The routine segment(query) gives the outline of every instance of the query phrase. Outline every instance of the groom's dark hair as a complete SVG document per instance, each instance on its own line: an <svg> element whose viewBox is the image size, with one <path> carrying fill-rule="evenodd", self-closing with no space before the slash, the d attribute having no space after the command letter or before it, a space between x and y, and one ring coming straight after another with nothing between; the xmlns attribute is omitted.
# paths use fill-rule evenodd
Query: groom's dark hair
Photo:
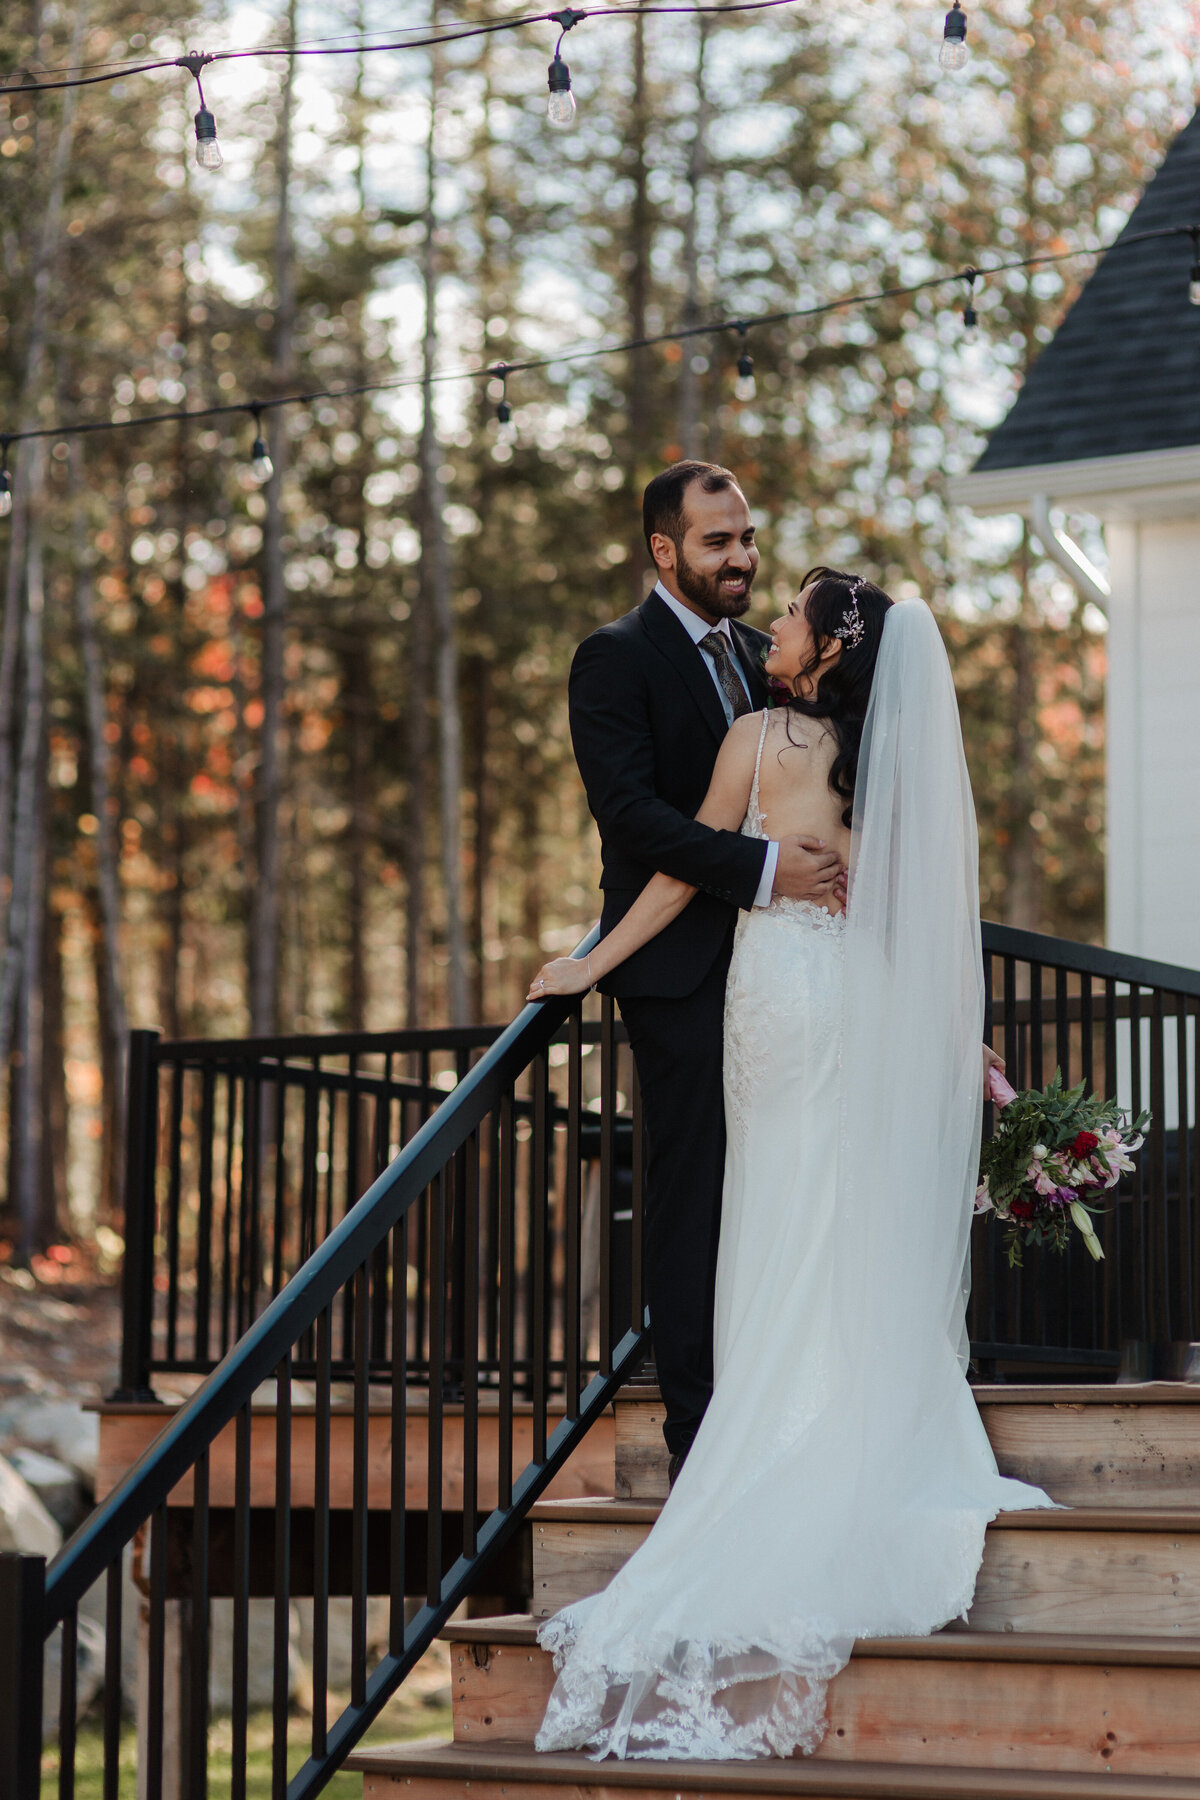
<svg viewBox="0 0 1200 1800"><path fill-rule="evenodd" d="M686 533L686 493L693 483L698 483L704 493L715 493L740 485L733 473L723 466L697 460L684 460L674 464L654 477L645 488L643 499L643 526L648 552L652 535L661 534L669 537L679 548Z"/></svg>

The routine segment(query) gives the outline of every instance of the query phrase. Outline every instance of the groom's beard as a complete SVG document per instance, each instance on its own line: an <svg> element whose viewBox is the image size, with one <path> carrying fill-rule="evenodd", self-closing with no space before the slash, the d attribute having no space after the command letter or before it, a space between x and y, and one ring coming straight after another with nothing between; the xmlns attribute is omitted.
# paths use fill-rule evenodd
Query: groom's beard
<svg viewBox="0 0 1200 1800"><path fill-rule="evenodd" d="M711 617L741 618L748 610L754 571L737 569L727 565L712 576L703 575L686 560L681 547L677 546L675 577L681 593L694 606ZM744 588L739 592L722 591L722 578L734 575L744 577Z"/></svg>

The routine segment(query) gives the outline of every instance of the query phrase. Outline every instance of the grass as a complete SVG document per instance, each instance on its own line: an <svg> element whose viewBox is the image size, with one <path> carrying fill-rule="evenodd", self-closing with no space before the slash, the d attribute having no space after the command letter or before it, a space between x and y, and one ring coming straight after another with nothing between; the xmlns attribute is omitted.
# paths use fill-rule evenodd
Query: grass
<svg viewBox="0 0 1200 1800"><path fill-rule="evenodd" d="M399 1694L391 1701L363 1739L363 1747L423 1739L451 1740L448 1658L436 1657L446 1647L438 1645L415 1671ZM79 1722L74 1789L76 1800L103 1800L103 1737L98 1709ZM271 1800L272 1730L270 1710L265 1708L250 1712L247 1730L247 1800ZM214 1720L209 1733L209 1795L214 1800L230 1792L232 1773L232 1724L228 1716ZM120 1757L120 1800L133 1800L137 1792L137 1744L134 1723L126 1721L122 1730ZM290 1778L308 1757L311 1740L311 1718L297 1711L288 1721L288 1773ZM333 1800L362 1800L362 1776L340 1771L322 1792ZM54 1800L58 1792L58 1748L48 1746L42 1761L41 1800ZM348 1702L348 1694L329 1694L331 1722Z"/></svg>

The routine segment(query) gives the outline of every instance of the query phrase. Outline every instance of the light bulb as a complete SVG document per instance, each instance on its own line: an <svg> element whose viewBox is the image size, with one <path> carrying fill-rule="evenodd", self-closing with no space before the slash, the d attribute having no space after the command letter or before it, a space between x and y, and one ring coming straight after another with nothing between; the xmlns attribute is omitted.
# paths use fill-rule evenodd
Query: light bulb
<svg viewBox="0 0 1200 1800"><path fill-rule="evenodd" d="M252 446L250 467L257 481L261 484L267 483L274 474L274 466L266 444L261 436L257 436Z"/></svg>
<svg viewBox="0 0 1200 1800"><path fill-rule="evenodd" d="M202 107L195 116L196 150L195 154L197 165L212 172L223 167L223 158L217 139L215 117L207 108Z"/></svg>
<svg viewBox="0 0 1200 1800"><path fill-rule="evenodd" d="M547 111L549 123L558 129L568 129L574 125L577 111L575 98L571 90L569 67L557 53L548 68L548 81L549 93Z"/></svg>
<svg viewBox="0 0 1200 1800"><path fill-rule="evenodd" d="M1200 307L1200 262L1196 262L1192 267L1189 280L1188 297L1191 304Z"/></svg>
<svg viewBox="0 0 1200 1800"><path fill-rule="evenodd" d="M964 338L973 339L978 321L977 312L973 305L969 303L963 309L963 316Z"/></svg>
<svg viewBox="0 0 1200 1800"><path fill-rule="evenodd" d="M735 398L741 402L751 402L756 396L756 384L753 372L753 361L749 353L744 351L739 358L737 366L737 378L735 384Z"/></svg>
<svg viewBox="0 0 1200 1800"><path fill-rule="evenodd" d="M954 4L945 19L943 40L939 50L939 64L943 70L954 71L962 68L966 64L968 54L966 45L967 23L966 15L958 0L954 0Z"/></svg>
<svg viewBox="0 0 1200 1800"><path fill-rule="evenodd" d="M510 423L512 415L512 411L510 403L506 399L502 399L497 406L497 420L501 426L506 426Z"/></svg>
<svg viewBox="0 0 1200 1800"><path fill-rule="evenodd" d="M11 514L13 503L10 475L6 469L0 472L0 517L6 517Z"/></svg>

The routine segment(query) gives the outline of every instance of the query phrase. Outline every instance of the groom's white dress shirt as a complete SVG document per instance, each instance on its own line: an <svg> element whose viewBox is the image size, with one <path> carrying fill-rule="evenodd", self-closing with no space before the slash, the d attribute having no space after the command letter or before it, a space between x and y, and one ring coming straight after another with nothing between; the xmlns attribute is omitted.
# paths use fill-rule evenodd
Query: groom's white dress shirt
<svg viewBox="0 0 1200 1800"><path fill-rule="evenodd" d="M713 630L721 632L729 642L732 662L749 701L751 697L733 640L729 618L721 618L714 627L680 602L659 581L653 591L661 598L689 634L710 674L728 725L733 723L732 707L721 685L714 659L701 645L701 640ZM768 840L766 856L754 904L763 907L770 905L779 851L778 842Z"/></svg>

